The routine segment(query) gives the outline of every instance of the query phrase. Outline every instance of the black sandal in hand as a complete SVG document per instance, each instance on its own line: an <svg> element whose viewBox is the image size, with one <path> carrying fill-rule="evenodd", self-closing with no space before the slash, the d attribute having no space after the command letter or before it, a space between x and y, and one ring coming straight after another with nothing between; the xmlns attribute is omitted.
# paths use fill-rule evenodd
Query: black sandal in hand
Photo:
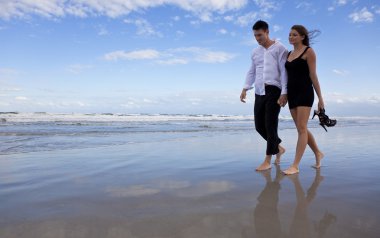
<svg viewBox="0 0 380 238"><path fill-rule="evenodd" d="M332 127L336 125L337 121L335 119L331 119L325 114L325 110L323 109L322 109L318 112L317 110L314 110L314 114L312 118L312 120L315 116L316 115L318 116L320 124L325 130L327 133L327 130L325 126L330 127Z"/></svg>

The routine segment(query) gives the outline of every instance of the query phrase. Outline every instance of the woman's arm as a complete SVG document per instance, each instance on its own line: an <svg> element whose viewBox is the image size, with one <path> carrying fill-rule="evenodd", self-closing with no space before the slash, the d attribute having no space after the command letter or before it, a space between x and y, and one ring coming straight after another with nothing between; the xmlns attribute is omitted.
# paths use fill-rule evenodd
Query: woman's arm
<svg viewBox="0 0 380 238"><path fill-rule="evenodd" d="M311 48L310 47L306 53L306 60L308 64L310 76L312 83L317 95L319 100L318 105L318 110L323 109L324 107L324 103L323 99L319 82L316 71L316 55L313 49Z"/></svg>

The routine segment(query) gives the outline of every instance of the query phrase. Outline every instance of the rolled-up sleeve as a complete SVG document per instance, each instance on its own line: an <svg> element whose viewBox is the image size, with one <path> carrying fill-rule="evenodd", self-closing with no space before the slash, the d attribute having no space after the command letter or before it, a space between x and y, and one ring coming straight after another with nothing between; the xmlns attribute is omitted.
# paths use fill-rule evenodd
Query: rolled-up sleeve
<svg viewBox="0 0 380 238"><path fill-rule="evenodd" d="M253 55L251 55L251 66L248 72L247 73L245 83L243 87L244 89L251 90L255 81L256 73L256 68L255 63L253 57Z"/></svg>
<svg viewBox="0 0 380 238"><path fill-rule="evenodd" d="M279 56L278 58L279 62L278 62L280 74L281 88L281 94L287 94L287 87L288 79L287 72L285 66L286 61L288 56L288 52L286 48L285 47L281 47L279 52Z"/></svg>

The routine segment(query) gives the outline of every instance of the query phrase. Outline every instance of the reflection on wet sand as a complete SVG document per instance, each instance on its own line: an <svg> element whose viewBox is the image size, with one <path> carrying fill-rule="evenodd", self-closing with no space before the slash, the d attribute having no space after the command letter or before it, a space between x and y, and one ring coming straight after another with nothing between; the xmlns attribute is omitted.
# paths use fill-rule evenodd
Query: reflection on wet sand
<svg viewBox="0 0 380 238"><path fill-rule="evenodd" d="M309 206L316 196L318 187L323 180L323 176L321 176L321 170L316 170L314 180L306 194L300 183L298 174L288 176L284 176L281 171L280 166L276 165L276 177L272 180L271 174L270 170L259 172L262 175L266 182L265 186L257 199L258 201L254 211L254 222L257 236L269 238L274 237L290 237L301 238L312 237L311 224L308 214L308 208ZM285 177L290 180L294 187L297 203L289 230L289 232L285 232L282 229L278 211L279 193L281 187L280 183ZM332 223L336 222L336 216L328 212L326 212L322 219L317 223L313 225L318 237L323 237Z"/></svg>

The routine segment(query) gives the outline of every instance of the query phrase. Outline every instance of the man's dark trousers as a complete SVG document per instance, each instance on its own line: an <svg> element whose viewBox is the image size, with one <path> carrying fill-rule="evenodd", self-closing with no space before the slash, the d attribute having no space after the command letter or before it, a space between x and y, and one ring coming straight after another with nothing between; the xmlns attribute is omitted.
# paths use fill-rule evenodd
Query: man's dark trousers
<svg viewBox="0 0 380 238"><path fill-rule="evenodd" d="M267 142L266 155L273 155L279 152L278 146L281 142L281 140L278 136L278 118L281 108L277 102L281 94L281 91L278 87L270 85L265 85L265 95L255 95L254 114L255 127L257 131Z"/></svg>

